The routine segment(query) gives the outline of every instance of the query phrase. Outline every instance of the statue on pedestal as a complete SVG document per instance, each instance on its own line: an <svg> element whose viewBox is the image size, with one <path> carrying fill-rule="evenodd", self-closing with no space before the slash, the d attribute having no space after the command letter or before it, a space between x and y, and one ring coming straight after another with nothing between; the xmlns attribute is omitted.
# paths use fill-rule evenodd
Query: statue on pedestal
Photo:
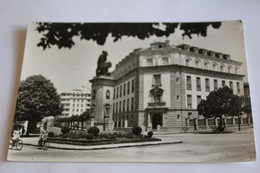
<svg viewBox="0 0 260 173"><path fill-rule="evenodd" d="M111 74L108 71L108 67L109 69L112 65L111 62L106 62L108 53L106 51L102 51L102 54L100 55L97 63L96 76L101 76L101 75L105 76L109 76Z"/></svg>

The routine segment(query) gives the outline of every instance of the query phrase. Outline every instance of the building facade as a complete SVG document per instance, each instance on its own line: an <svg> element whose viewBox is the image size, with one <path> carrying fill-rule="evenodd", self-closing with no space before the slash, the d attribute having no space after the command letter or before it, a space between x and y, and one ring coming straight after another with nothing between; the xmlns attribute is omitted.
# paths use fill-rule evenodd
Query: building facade
<svg viewBox="0 0 260 173"><path fill-rule="evenodd" d="M111 108L113 112L112 115L115 130L123 129L135 126L140 126L144 131L155 130L182 130L187 128L191 128L195 125L200 128L209 128L218 124L219 119L206 119L196 111L198 103L208 95L210 91L213 91L221 87L226 86L232 88L234 93L240 96L244 94L243 79L244 75L241 74L241 67L242 63L231 59L230 55L199 48L184 44L176 46L170 45L169 41L164 42L159 42L151 43L149 48L143 49L136 49L117 64L115 70L110 74L114 81L114 87L108 91L113 97ZM230 117L226 117L224 122L228 125L234 125L238 122L236 118ZM246 122L251 123L248 119Z"/></svg>
<svg viewBox="0 0 260 173"><path fill-rule="evenodd" d="M90 110L90 108L91 94L79 89L74 89L74 90L66 92L62 92L60 95L61 99L61 103L63 107L63 111L61 115L63 117L70 117L74 115L80 116L83 112Z"/></svg>

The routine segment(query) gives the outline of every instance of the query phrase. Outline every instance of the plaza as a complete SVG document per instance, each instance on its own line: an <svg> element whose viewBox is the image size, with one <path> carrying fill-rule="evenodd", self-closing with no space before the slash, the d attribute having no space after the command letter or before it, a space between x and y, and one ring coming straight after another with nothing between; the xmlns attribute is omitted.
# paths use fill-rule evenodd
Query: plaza
<svg viewBox="0 0 260 173"><path fill-rule="evenodd" d="M183 143L141 146L137 146L108 149L84 150L81 145L82 150L74 150L79 146L74 146L70 149L49 148L49 150L37 150L36 143L33 143L39 138L23 138L24 143L30 143L33 145L25 145L22 151L13 150L9 150L8 159L15 161L36 161L49 162L49 158L52 158L52 161L72 162L152 162L214 162L237 161L255 161L255 149L253 127L244 127L241 132L236 129L228 130L233 133L213 134L208 134L204 131L192 133L158 133L154 136L160 138L165 142L174 141L182 141ZM69 148L68 144L61 147ZM55 144L51 144L53 147Z"/></svg>

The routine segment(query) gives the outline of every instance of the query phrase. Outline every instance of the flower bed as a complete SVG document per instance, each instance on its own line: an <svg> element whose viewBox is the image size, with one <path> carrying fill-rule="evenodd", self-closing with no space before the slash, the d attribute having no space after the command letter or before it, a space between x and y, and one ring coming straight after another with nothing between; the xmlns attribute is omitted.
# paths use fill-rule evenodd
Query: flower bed
<svg viewBox="0 0 260 173"><path fill-rule="evenodd" d="M133 135L132 133L126 132L103 132L96 136L92 136L86 131L76 131L74 130L62 135L51 137L48 138L50 142L55 143L63 144L80 145L86 146L93 145L99 145L112 144L125 143L144 142L157 141L161 141L161 139L154 138L146 136L141 135Z"/></svg>

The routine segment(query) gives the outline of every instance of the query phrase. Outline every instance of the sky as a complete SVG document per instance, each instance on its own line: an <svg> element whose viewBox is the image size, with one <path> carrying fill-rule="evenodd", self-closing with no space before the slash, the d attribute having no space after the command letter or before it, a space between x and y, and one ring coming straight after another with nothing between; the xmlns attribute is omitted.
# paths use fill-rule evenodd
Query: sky
<svg viewBox="0 0 260 173"><path fill-rule="evenodd" d="M155 36L142 40L131 37L121 37L123 38L115 43L109 34L105 44L101 46L92 41L81 40L76 37L73 38L75 45L70 49L67 48L59 49L56 46L49 49L43 50L42 47L37 47L37 44L40 40L41 36L35 29L37 24L33 23L29 24L27 32L25 49L21 76L21 80L25 80L28 76L41 74L51 81L57 89L59 93L72 90L73 89L81 89L90 92L91 84L89 80L93 78L96 70L98 57L102 52L102 50L106 50L108 53L107 61L111 62L112 66L109 70L110 72L114 70L116 64L136 48L148 48L152 42L169 40L171 45L186 44L231 55L232 60L243 62L242 69L242 74L246 75L243 81L248 82L246 63L243 28L242 23L238 21L231 21L227 22L223 22L219 29L208 28L208 33L207 37L199 37L195 34L191 40L187 37L183 38L181 35L183 31L178 30L173 34L168 37L155 37Z"/></svg>

